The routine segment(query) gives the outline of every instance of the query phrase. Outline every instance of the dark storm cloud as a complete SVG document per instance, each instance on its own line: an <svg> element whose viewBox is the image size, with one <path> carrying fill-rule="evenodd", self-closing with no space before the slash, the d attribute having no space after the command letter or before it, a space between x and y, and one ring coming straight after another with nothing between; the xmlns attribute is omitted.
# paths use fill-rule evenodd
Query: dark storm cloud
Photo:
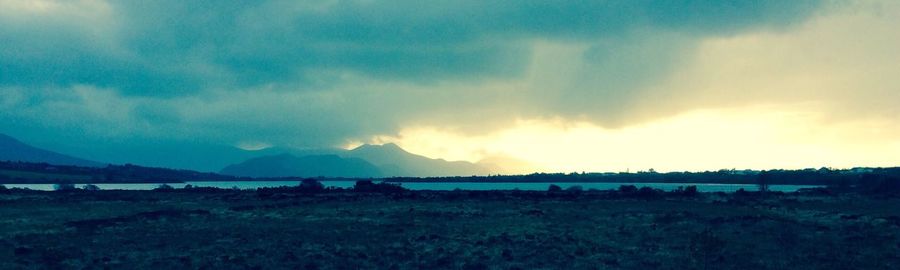
<svg viewBox="0 0 900 270"><path fill-rule="evenodd" d="M81 84L115 88L127 95L164 96L191 94L210 88L233 89L280 83L313 82L317 73L324 70L348 71L390 80L432 81L437 80L472 80L519 75L528 63L528 48L520 41L532 39L592 40L601 38L614 39L640 27L698 35L724 34L761 26L781 26L801 20L815 8L816 3L809 1L415 1L254 1L247 2L113 1L105 20L86 22L80 17L50 14L43 17L26 15L6 19L0 29L0 36L4 41L0 84L8 86L70 85Z"/></svg>
<svg viewBox="0 0 900 270"><path fill-rule="evenodd" d="M635 89L654 82L672 70L700 39L760 30L780 30L808 19L818 8L818 1L383 1L81 1L6 1L0 10L0 101L0 131L64 146L58 136L78 137L87 142L77 151L92 152L90 141L98 145L110 140L135 145L149 139L226 144L251 141L297 146L333 145L381 134L391 134L408 124L476 125L480 129L521 117L581 117L602 122L627 113L630 102L647 95ZM551 44L562 49L541 50L539 44ZM548 58L557 66L543 66Z"/></svg>

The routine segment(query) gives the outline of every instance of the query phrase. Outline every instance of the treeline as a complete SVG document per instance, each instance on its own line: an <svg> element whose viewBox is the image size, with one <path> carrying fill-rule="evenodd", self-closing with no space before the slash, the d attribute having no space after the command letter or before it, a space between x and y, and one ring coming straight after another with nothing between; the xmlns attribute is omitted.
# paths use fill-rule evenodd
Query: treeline
<svg viewBox="0 0 900 270"><path fill-rule="evenodd" d="M188 181L228 181L241 180L239 178L211 173L206 173L187 170L181 170L138 166L130 164L120 165L110 165L101 168L55 165L42 163L0 161L0 183L167 183L174 183Z"/></svg>
<svg viewBox="0 0 900 270"><path fill-rule="evenodd" d="M900 177L900 167L893 168L813 169L791 170L727 170L696 172L676 172L660 173L653 170L633 173L537 173L525 175L501 175L479 176L437 177L393 177L380 179L388 182L568 182L647 183L701 183L784 185L826 185L836 187L847 187L865 185L870 185L874 182L882 182L891 183ZM39 163L0 161L0 183L168 183L174 183L190 181L293 181L303 179L298 177L272 178L256 178L238 177L192 171L138 166L129 164L121 165L110 165L100 168L55 165ZM319 181L330 180L354 181L366 179L317 177Z"/></svg>
<svg viewBox="0 0 900 270"><path fill-rule="evenodd" d="M746 170L726 170L699 172L676 172L660 173L652 171L631 173L538 173L524 175L463 176L459 177L430 177L426 178L406 177L398 177L386 178L385 181L394 182L576 182L641 183L712 183L735 184L758 184L762 181L770 185L857 185L867 174L885 178L900 178L900 166L892 168L871 168L835 169L824 168L818 169L788 170L768 170L764 171Z"/></svg>

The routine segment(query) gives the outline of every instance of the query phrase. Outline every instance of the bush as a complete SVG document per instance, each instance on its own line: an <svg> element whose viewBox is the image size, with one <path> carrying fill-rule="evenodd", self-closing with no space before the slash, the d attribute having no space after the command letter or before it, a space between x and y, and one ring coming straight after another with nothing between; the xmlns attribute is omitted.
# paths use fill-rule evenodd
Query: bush
<svg viewBox="0 0 900 270"><path fill-rule="evenodd" d="M681 192L681 195L692 197L697 195L698 193L697 187L693 185L685 187L684 188L680 187L679 188Z"/></svg>
<svg viewBox="0 0 900 270"><path fill-rule="evenodd" d="M852 190L852 181L846 177L839 177L834 179L833 179L829 182L827 186L829 190L835 191L838 192L846 192Z"/></svg>
<svg viewBox="0 0 900 270"><path fill-rule="evenodd" d="M649 187L641 187L637 192L637 196L642 197L648 198L652 198L660 196L663 192L660 190Z"/></svg>
<svg viewBox="0 0 900 270"><path fill-rule="evenodd" d="M358 180L360 181L356 181L356 182L353 189L356 191L365 192L374 190L375 185L372 181L368 180Z"/></svg>
<svg viewBox="0 0 900 270"><path fill-rule="evenodd" d="M228 191L232 190L231 188L225 189L220 188L216 187L211 187L193 186L192 188L186 189L181 189L187 192L198 193L214 193ZM156 191L174 191L177 189L166 190L168 189L161 189L157 188Z"/></svg>
<svg viewBox="0 0 900 270"><path fill-rule="evenodd" d="M54 185L54 190L59 191L69 191L76 190L76 188L74 184L68 183L59 183Z"/></svg>
<svg viewBox="0 0 900 270"><path fill-rule="evenodd" d="M167 184L162 184L157 187L158 188L152 189L155 191L171 191L175 189L171 186Z"/></svg>
<svg viewBox="0 0 900 270"><path fill-rule="evenodd" d="M583 191L583 187L578 185L574 185L567 188L566 189L567 192L578 193L582 192Z"/></svg>
<svg viewBox="0 0 900 270"><path fill-rule="evenodd" d="M306 192L318 192L324 190L324 186L321 182L316 179L312 178L308 178L302 180L299 186L299 190Z"/></svg>
<svg viewBox="0 0 900 270"><path fill-rule="evenodd" d="M805 195L815 196L819 196L834 195L835 192L843 192L847 190L849 190L849 188L844 189L842 188L837 190L830 187L826 188L817 187L815 188L801 188L796 191L797 193Z"/></svg>
<svg viewBox="0 0 900 270"><path fill-rule="evenodd" d="M757 184L758 190L761 193L765 193L769 191L769 186L774 178L773 174L771 172L767 171L762 171L758 176L757 180Z"/></svg>
<svg viewBox="0 0 900 270"><path fill-rule="evenodd" d="M88 191L97 191L102 190L99 187L93 184L88 184L84 186L83 185L82 189Z"/></svg>
<svg viewBox="0 0 900 270"><path fill-rule="evenodd" d="M0 185L0 193L6 193L10 190L7 187L1 184Z"/></svg>
<svg viewBox="0 0 900 270"><path fill-rule="evenodd" d="M353 190L357 192L367 192L390 193L395 193L407 190L398 184L395 184L383 182L379 183L374 183L370 180L360 180L355 183Z"/></svg>
<svg viewBox="0 0 900 270"><path fill-rule="evenodd" d="M637 187L636 187L633 185L621 185L618 189L619 192L626 193L634 193L638 191Z"/></svg>
<svg viewBox="0 0 900 270"><path fill-rule="evenodd" d="M562 188L557 185L553 184L551 184L548 188L547 192L557 192L562 191Z"/></svg>
<svg viewBox="0 0 900 270"><path fill-rule="evenodd" d="M878 174L864 174L859 181L859 188L863 194L882 195L900 195L900 178Z"/></svg>

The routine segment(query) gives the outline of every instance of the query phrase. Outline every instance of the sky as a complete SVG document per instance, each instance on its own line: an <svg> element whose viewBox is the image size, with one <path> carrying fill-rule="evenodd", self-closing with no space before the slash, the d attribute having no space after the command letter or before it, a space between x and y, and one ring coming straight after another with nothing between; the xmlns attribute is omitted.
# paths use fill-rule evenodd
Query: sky
<svg viewBox="0 0 900 270"><path fill-rule="evenodd" d="M411 152L434 158L492 163L514 172L638 171L652 168L658 171L876 166L900 166L900 41L898 1L655 1L409 0L206 1L0 0L0 132L39 146L110 162L129 162L122 149L190 149L212 146L238 147L243 149L352 147L365 143L396 143Z"/></svg>

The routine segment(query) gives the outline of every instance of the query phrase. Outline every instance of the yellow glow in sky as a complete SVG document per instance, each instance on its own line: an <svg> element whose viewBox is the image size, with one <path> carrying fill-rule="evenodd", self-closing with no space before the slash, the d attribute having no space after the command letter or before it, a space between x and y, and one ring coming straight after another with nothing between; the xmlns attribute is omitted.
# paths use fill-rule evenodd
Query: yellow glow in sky
<svg viewBox="0 0 900 270"><path fill-rule="evenodd" d="M453 160L466 160L474 162L495 156L513 157L534 166L505 173L524 173L534 171L561 172L646 170L652 168L659 171L714 170L727 168L750 169L830 167L846 168L864 164L872 166L892 166L900 163L900 139L888 137L869 129L883 125L879 119L833 125L821 122L816 113L801 110L785 111L770 107L753 107L740 109L695 111L649 123L620 129L606 129L587 123L568 123L558 120L522 120L513 128L481 136L471 137L436 128L422 127L404 130L399 137L390 139L411 152Z"/></svg>
<svg viewBox="0 0 900 270"><path fill-rule="evenodd" d="M637 91L652 94L634 101L623 108L633 113L630 121L614 127L606 127L589 119L520 119L512 127L479 133L470 131L462 132L436 125L417 125L407 128L394 137L380 137L379 141L395 142L412 152L432 157L476 162L485 159L517 164L512 172L519 173L537 171L560 172L645 170L653 168L659 171L738 169L807 168L813 167L900 166L900 112L896 105L900 98L900 39L894 14L900 14L898 2L878 3L861 2L848 5L850 11L825 13L801 25L781 31L766 31L709 39L699 43L693 55L664 79ZM537 46L535 58L544 61L542 67L562 58L561 64L576 65L576 57L543 57L540 42ZM538 71L533 78L556 78L569 72L563 66ZM564 47L561 52L580 52L578 48ZM553 89L562 85L550 83L539 88ZM603 84L593 91L603 92Z"/></svg>

